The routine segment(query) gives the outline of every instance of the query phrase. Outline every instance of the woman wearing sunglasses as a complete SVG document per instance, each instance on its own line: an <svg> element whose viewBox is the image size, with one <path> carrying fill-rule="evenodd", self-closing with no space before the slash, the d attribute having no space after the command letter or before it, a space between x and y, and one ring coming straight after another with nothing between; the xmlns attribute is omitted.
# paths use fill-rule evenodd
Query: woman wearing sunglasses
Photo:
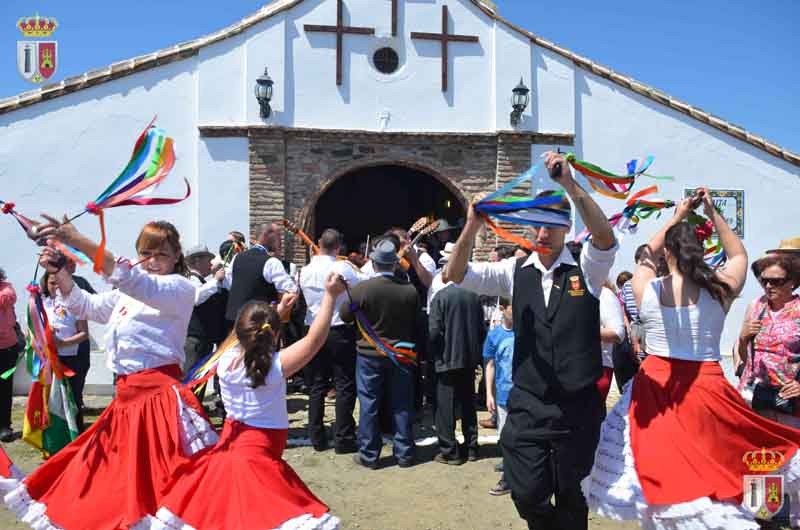
<svg viewBox="0 0 800 530"><path fill-rule="evenodd" d="M795 428L800 428L800 296L792 293L800 284L800 260L785 255L771 254L754 262L751 269L764 289L764 295L753 301L747 309L737 347L739 359L739 366L743 368L739 389L755 410L763 416Z"/></svg>

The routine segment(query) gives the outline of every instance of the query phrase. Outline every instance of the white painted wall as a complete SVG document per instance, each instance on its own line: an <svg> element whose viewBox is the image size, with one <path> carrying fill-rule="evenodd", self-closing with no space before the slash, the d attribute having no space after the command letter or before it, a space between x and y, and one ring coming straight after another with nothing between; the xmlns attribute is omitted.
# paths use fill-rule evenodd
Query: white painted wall
<svg viewBox="0 0 800 530"><path fill-rule="evenodd" d="M248 138L201 138L199 145L197 202L198 202L199 242L208 246L209 250L216 253L220 243L226 239L230 230L238 230L245 234L249 234L249 175Z"/></svg>

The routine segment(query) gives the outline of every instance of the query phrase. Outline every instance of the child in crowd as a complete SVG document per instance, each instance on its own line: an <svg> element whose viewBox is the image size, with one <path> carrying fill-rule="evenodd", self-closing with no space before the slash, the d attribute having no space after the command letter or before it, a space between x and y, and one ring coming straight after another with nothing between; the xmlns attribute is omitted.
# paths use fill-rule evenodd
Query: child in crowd
<svg viewBox="0 0 800 530"><path fill-rule="evenodd" d="M507 404L508 396L512 387L512 371L514 344L513 315L511 302L506 298L500 297L499 304L502 315L501 324L490 331L484 344L483 357L485 363L487 407L490 412L497 415L497 429L498 435L501 433L507 417ZM508 494L510 489L502 474L499 481L490 491L491 495L498 496ZM496 469L502 473L503 469L501 463Z"/></svg>

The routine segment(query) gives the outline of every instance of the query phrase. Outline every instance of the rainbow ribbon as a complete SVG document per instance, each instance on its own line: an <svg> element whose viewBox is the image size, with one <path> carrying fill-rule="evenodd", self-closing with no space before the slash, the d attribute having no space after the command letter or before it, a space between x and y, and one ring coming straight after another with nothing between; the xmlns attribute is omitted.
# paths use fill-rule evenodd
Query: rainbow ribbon
<svg viewBox="0 0 800 530"><path fill-rule="evenodd" d="M32 338L26 348L27 364L29 372L34 379L38 378L43 366L48 365L56 379L63 379L75 375L73 371L62 363L59 359L52 330L43 304L40 287L34 280L26 287L30 294L28 306L28 316L29 334Z"/></svg>
<svg viewBox="0 0 800 530"><path fill-rule="evenodd" d="M101 239L97 253L94 258L94 270L98 273L102 272L103 259L106 242L106 233L103 213L105 209L133 205L166 205L179 203L189 197L191 193L190 185L185 178L186 194L181 198L146 197L150 192L165 179L174 166L176 160L173 139L167 136L164 130L154 125L155 116L137 139L130 159L124 169L116 178L95 200L88 203L85 210L72 218L74 219L86 212L99 216Z"/></svg>
<svg viewBox="0 0 800 530"><path fill-rule="evenodd" d="M390 344L385 340L380 337L371 325L361 309L353 300L348 285L346 291L349 301L349 308L355 317L357 326L362 337L367 343L375 349L377 353L390 359L395 366L404 372L409 373L408 366L415 366L417 363L417 355L414 350L415 344L408 342L397 342L394 344Z"/></svg>
<svg viewBox="0 0 800 530"><path fill-rule="evenodd" d="M515 243L532 251L547 253L548 249L538 247L530 241L515 234L496 224L491 218L510 223L538 227L559 227L570 228L571 220L568 212L551 207L563 201L563 191L554 192L552 195L536 198L509 195L513 189L531 180L542 165L540 161L510 182L489 195L474 205L475 210L484 217L486 224L498 237Z"/></svg>
<svg viewBox="0 0 800 530"><path fill-rule="evenodd" d="M607 197L624 200L628 198L637 178L643 176L659 180L675 180L672 176L655 176L647 173L654 159L653 155L646 157L637 168L638 161L635 159L627 162L627 175L617 175L589 162L577 159L573 153L568 153L564 156L570 165L586 177L591 187L598 193Z"/></svg>
<svg viewBox="0 0 800 530"><path fill-rule="evenodd" d="M643 197L658 192L658 186L651 186L640 191L633 195L627 200L625 209L621 212L616 213L609 218L609 224L619 232L630 234L635 233L641 220L651 218L654 214L658 219L664 209L675 207L674 201L662 199L652 199L644 200ZM575 239L576 242L587 242L591 235L588 229L584 229Z"/></svg>
<svg viewBox="0 0 800 530"><path fill-rule="evenodd" d="M201 393L207 381L216 374L219 361L222 355L231 348L239 344L238 340L224 341L217 349L198 361L187 373L182 383L193 389L195 393Z"/></svg>

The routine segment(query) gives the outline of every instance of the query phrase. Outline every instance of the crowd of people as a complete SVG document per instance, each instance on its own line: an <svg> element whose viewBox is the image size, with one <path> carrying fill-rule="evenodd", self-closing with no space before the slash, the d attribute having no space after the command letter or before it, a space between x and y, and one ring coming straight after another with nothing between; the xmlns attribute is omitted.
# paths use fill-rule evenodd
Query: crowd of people
<svg viewBox="0 0 800 530"><path fill-rule="evenodd" d="M496 428L503 459L492 495L509 494L529 529L586 530L589 510L617 520L639 520L645 528L759 529L753 513L742 507L745 453L758 449L780 452L790 524L800 525L800 300L800 240L788 240L750 264L744 247L702 188L677 206L675 214L635 255L634 271L608 279L619 245L604 213L573 177L562 156L550 152L545 166L567 195L550 208L577 212L592 235L586 244L567 243L567 227L537 227L531 233L539 253L507 245L496 246L487 262L469 261L484 219L471 208L459 229L442 220L432 237L413 246L405 229L390 228L361 250L346 252L343 235L331 227L321 233L308 264L283 261L284 232L277 222L259 226L250 245L240 232L232 232L215 255L203 245L183 250L176 227L164 221L146 223L135 243L137 259L128 261L105 250L102 275L114 289L97 294L49 244L41 253L43 301L62 361L75 372L69 383L80 408L89 359L88 320L106 325L106 363L115 375L115 397L97 420L73 441L23 478L5 454L0 474L6 505L33 528L337 528L340 522L281 458L288 439L287 383L308 391L308 434L313 450L352 455L354 464L373 471L382 466L383 433L393 435L392 458L399 468L418 465L413 426L429 407L439 444L435 462L456 466L479 458L478 427ZM733 354L740 382L737 390L727 382L720 365L720 338L728 310L744 286L749 267L765 293L749 305ZM26 339L14 315L16 293L0 270L0 371L12 367ZM214 351L221 352L213 381L217 411L226 418L220 434L214 430L194 388L178 382ZM704 263L702 246L686 219L698 207L711 220L727 256L727 265L716 271ZM49 216L28 235L39 241L56 240L94 256L99 246L68 222ZM0 441L11 441L11 378L0 378ZM336 399L332 430L325 427L325 397ZM614 380L622 396L609 412L605 402ZM492 417L478 422L477 403L484 403ZM229 496L214 491L221 482L228 484ZM463 442L455 433L459 419Z"/></svg>

